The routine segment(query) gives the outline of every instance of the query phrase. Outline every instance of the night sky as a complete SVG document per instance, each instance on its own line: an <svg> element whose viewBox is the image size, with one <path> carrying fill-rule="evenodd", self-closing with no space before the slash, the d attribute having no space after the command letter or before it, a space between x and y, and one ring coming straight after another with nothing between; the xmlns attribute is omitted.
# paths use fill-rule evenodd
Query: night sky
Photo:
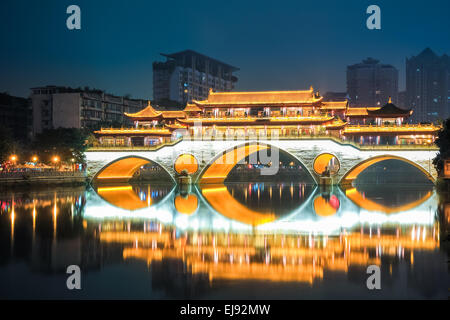
<svg viewBox="0 0 450 320"><path fill-rule="evenodd" d="M298 1L193 1L133 1L63 0L45 1L1 0L0 5L0 27L1 39L0 62L0 92L6 91L13 95L28 96L30 87L44 85L91 86L118 95L130 94L136 98L152 98L152 62L156 60L165 61L158 53L169 53L191 49L240 68L236 90L265 90L308 89L311 84L322 92L346 90L346 66L370 56L397 67L400 72L400 90L404 89L405 58L419 53L428 46L438 54L450 53L450 0L406 1ZM82 30L70 32L66 27L66 7L74 3L81 7ZM366 25L366 7L375 3L381 7L381 30L367 30Z"/></svg>

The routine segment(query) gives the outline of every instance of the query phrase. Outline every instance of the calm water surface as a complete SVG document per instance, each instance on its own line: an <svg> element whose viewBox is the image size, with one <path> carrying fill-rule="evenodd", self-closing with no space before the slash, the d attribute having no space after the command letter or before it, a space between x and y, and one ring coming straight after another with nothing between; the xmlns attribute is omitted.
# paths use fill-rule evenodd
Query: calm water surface
<svg viewBox="0 0 450 320"><path fill-rule="evenodd" d="M431 186L411 187L407 185L386 186L372 185L343 189L335 187L325 190L313 185L300 183L237 183L224 185L211 185L183 190L163 185L126 185L91 188L57 188L45 190L3 192L0 197L0 298L77 298L212 299L247 298L254 299L365 298L448 298L448 250L442 244L448 228L448 218L445 214L445 202ZM73 264L80 265L82 272L82 291L69 291L66 287L66 267ZM366 286L366 267L373 264L381 266L381 291L369 291Z"/></svg>

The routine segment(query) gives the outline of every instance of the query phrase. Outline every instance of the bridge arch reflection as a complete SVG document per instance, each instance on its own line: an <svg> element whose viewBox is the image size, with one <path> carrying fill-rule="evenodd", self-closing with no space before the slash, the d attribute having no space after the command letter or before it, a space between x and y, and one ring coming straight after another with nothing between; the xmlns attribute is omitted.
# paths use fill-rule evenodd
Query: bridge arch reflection
<svg viewBox="0 0 450 320"><path fill-rule="evenodd" d="M201 187L195 187L188 193L183 195L174 187L158 198L149 199L144 189L130 186L112 187L99 187L95 196L90 196L84 213L87 218L102 219L127 219L150 220L154 219L167 226L173 226L180 230L221 231L244 233L262 232L267 233L302 233L335 234L344 229L350 229L361 223L375 224L386 223L427 224L435 214L429 210L436 200L436 193L431 189L423 190L407 198L402 204L378 201L376 197L365 197L364 192L353 189L343 191L338 187L326 192L317 187L306 193L303 198L297 198L288 211L280 212L279 208L263 203L242 202L242 197L223 185L205 185ZM290 200L278 198L282 204L286 204ZM289 187L282 193L290 194ZM273 193L280 192L277 187ZM149 190L157 190L155 186Z"/></svg>

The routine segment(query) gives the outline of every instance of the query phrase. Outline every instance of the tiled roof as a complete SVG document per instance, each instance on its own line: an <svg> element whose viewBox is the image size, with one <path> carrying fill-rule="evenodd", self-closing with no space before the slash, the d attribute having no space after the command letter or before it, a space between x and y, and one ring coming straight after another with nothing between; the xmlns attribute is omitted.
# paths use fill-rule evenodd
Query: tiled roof
<svg viewBox="0 0 450 320"><path fill-rule="evenodd" d="M148 106L144 109L136 113L125 113L124 112L125 116L132 118L155 118L160 116L161 114L161 112L157 111L151 106L150 102L148 102Z"/></svg>
<svg viewBox="0 0 450 320"><path fill-rule="evenodd" d="M412 110L407 110L399 108L393 104L389 103L376 110L368 110L368 114L370 115L379 116L408 116L412 114Z"/></svg>
<svg viewBox="0 0 450 320"><path fill-rule="evenodd" d="M200 109L197 105L193 104L187 104L184 110L182 111L187 112L201 112L201 107Z"/></svg>
<svg viewBox="0 0 450 320"><path fill-rule="evenodd" d="M162 117L165 118L169 118L173 119L176 118L185 118L186 116L185 112L180 110L178 111L162 111Z"/></svg>
<svg viewBox="0 0 450 320"><path fill-rule="evenodd" d="M344 110L347 108L348 102L346 101L329 101L327 102L322 102L322 104L321 109L328 110Z"/></svg>
<svg viewBox="0 0 450 320"><path fill-rule="evenodd" d="M310 90L296 91L270 91L248 92L210 92L207 100L199 101L194 101L195 104L207 106L218 106L222 105L226 106L247 105L271 105L288 104L311 103L321 101L323 97L317 97L314 93L312 87Z"/></svg>

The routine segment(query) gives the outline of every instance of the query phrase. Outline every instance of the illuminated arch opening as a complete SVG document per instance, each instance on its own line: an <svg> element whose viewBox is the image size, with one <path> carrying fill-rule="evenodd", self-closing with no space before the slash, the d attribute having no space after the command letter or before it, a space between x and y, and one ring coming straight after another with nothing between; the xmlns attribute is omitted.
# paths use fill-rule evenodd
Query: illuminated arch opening
<svg viewBox="0 0 450 320"><path fill-rule="evenodd" d="M323 153L319 155L314 159L313 166L314 172L319 175L321 175L328 169L331 175L334 175L338 173L340 169L340 163L337 157L334 155L330 153Z"/></svg>
<svg viewBox="0 0 450 320"><path fill-rule="evenodd" d="M412 161L405 158L400 157L391 155L383 155L370 158L361 162L352 168L343 176L341 180L341 184L350 184L357 179L358 176L365 170L371 166L382 161L389 160L396 160L401 161L410 165L416 168L423 173L426 178L432 182L434 182L434 179L432 175L420 165Z"/></svg>
<svg viewBox="0 0 450 320"><path fill-rule="evenodd" d="M188 174L192 174L196 173L199 167L199 165L197 159L191 154L181 154L176 160L174 164L174 169L179 175L184 170L186 170Z"/></svg>
<svg viewBox="0 0 450 320"><path fill-rule="evenodd" d="M197 182L201 184L222 184L235 166L239 163L243 163L244 159L258 152L270 149L272 153L275 150L281 153L289 156L289 158L298 163L307 175L313 184L316 182L313 176L306 166L296 157L290 153L284 150L268 144L253 142L251 142L231 148L220 153L212 159L199 175Z"/></svg>
<svg viewBox="0 0 450 320"><path fill-rule="evenodd" d="M150 163L160 169L160 177L163 178L163 181L171 183L175 183L175 181L171 174L164 167L158 163L152 160L143 157L137 156L128 156L119 158L111 162L106 165L94 176L93 181L96 183L119 183L128 182L140 168Z"/></svg>

